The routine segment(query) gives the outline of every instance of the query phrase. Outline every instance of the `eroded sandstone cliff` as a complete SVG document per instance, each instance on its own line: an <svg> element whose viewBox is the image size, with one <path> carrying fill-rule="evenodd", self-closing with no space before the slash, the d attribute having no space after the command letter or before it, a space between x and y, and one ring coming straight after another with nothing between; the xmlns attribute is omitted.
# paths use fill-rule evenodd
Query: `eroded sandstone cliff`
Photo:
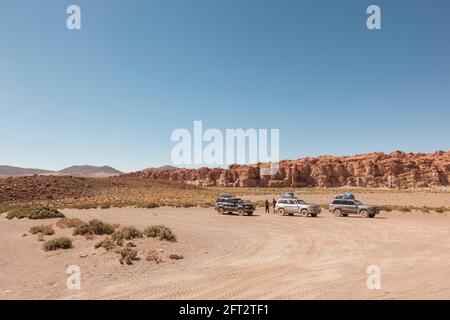
<svg viewBox="0 0 450 320"><path fill-rule="evenodd" d="M297 160L287 160L279 162L279 170L277 174L271 175L263 175L262 169L267 167L267 164L242 165L231 165L228 169L216 168L184 169L180 168L163 170L148 170L127 174L132 177L158 180L179 181L204 186L266 187L339 187L344 186L367 187L410 188L441 186L448 186L450 179L450 151L446 152L440 151L431 154L415 153L406 153L398 151L390 154L378 153L363 154L343 157L327 156L302 158Z"/></svg>

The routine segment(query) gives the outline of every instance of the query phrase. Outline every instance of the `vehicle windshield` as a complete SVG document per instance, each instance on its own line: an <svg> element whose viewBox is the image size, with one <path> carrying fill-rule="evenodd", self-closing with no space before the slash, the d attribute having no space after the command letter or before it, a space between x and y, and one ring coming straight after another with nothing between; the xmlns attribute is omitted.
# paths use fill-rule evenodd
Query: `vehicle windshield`
<svg viewBox="0 0 450 320"><path fill-rule="evenodd" d="M298 200L296 201L300 204L305 204L307 203L303 200Z"/></svg>
<svg viewBox="0 0 450 320"><path fill-rule="evenodd" d="M356 205L362 205L364 204L360 201L356 200L354 201Z"/></svg>
<svg viewBox="0 0 450 320"><path fill-rule="evenodd" d="M230 200L234 203L239 204L241 204L245 202L241 199L234 199Z"/></svg>

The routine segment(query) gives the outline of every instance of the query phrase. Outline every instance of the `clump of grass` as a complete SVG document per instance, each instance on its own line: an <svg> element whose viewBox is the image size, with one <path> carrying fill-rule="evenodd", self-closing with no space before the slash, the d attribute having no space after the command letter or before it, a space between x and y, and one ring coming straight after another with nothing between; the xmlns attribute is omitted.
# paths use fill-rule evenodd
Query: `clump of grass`
<svg viewBox="0 0 450 320"><path fill-rule="evenodd" d="M105 249L106 251L110 251L114 249L116 246L115 242L110 238L108 236L106 239L102 240L95 245L95 249L97 249L101 247Z"/></svg>
<svg viewBox="0 0 450 320"><path fill-rule="evenodd" d="M9 208L8 206L4 205L0 205L0 214L2 214L8 212Z"/></svg>
<svg viewBox="0 0 450 320"><path fill-rule="evenodd" d="M72 248L72 241L70 238L64 237L59 237L61 238L57 238L49 240L44 243L44 250L46 251L50 251L60 249L68 249Z"/></svg>
<svg viewBox="0 0 450 320"><path fill-rule="evenodd" d="M122 238L123 239L127 240L131 240L137 238L142 238L143 236L142 232L140 231L136 228L132 226L124 226L119 232Z"/></svg>
<svg viewBox="0 0 450 320"><path fill-rule="evenodd" d="M54 231L52 225L41 225L39 226L34 226L30 228L29 233L34 234L53 235L54 233Z"/></svg>
<svg viewBox="0 0 450 320"><path fill-rule="evenodd" d="M87 223L77 218L64 218L56 222L56 226L60 228L74 228L79 227L85 225L87 225Z"/></svg>
<svg viewBox="0 0 450 320"><path fill-rule="evenodd" d="M435 211L437 213L443 213L446 211L442 208L436 208Z"/></svg>
<svg viewBox="0 0 450 320"><path fill-rule="evenodd" d="M401 212L411 212L411 208L407 207L400 207L399 210Z"/></svg>
<svg viewBox="0 0 450 320"><path fill-rule="evenodd" d="M88 224L81 225L75 228L73 232L73 235L84 235L88 234L103 235L109 235L113 233L114 232L114 228L111 224L105 223L99 220L93 219L95 220L90 220Z"/></svg>
<svg viewBox="0 0 450 320"><path fill-rule="evenodd" d="M94 219L94 220L89 221L89 226L91 227L92 233L96 234L97 235L102 235L106 234L109 235L113 233L114 232L114 228L111 224L105 223L99 220Z"/></svg>
<svg viewBox="0 0 450 320"><path fill-rule="evenodd" d="M86 225L81 225L77 227L73 230L73 236L80 235L85 235L92 234L92 232L91 228L89 224L84 224Z"/></svg>
<svg viewBox="0 0 450 320"><path fill-rule="evenodd" d="M140 208L144 208L148 209L157 208L161 206L158 203L154 202L149 202L147 203L142 203L137 205L136 207Z"/></svg>
<svg viewBox="0 0 450 320"><path fill-rule="evenodd" d="M381 211L390 212L393 210L391 206L385 205L386 206L381 206L380 209Z"/></svg>
<svg viewBox="0 0 450 320"><path fill-rule="evenodd" d="M144 235L148 237L159 238L159 240L165 240L173 242L176 241L176 237L171 230L171 229L166 226L162 225L152 225L144 230Z"/></svg>
<svg viewBox="0 0 450 320"><path fill-rule="evenodd" d="M120 252L120 258L119 260L121 264L123 264L132 265L134 260L138 259L137 258L137 250L133 249L126 247L128 248L123 248Z"/></svg>
<svg viewBox="0 0 450 320"><path fill-rule="evenodd" d="M111 208L111 204L109 203L105 203L101 205L100 208L103 209L107 209Z"/></svg>
<svg viewBox="0 0 450 320"><path fill-rule="evenodd" d="M29 219L41 219L60 218L64 218L65 216L55 208L45 207L23 206L19 206L21 207L16 207L8 210L7 217L9 219L17 218L18 219L28 218Z"/></svg>

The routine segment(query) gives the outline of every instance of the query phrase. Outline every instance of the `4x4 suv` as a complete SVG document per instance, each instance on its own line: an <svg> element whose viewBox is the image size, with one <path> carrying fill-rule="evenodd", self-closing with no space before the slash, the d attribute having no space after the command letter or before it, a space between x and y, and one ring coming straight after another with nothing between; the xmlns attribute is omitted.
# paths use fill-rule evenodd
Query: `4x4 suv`
<svg viewBox="0 0 450 320"><path fill-rule="evenodd" d="M219 214L229 214L233 212L237 212L240 215L248 214L246 215L252 215L255 210L255 206L250 203L246 203L241 199L236 197L232 197L228 195L218 197L215 204L215 208Z"/></svg>
<svg viewBox="0 0 450 320"><path fill-rule="evenodd" d="M290 199L284 198L277 200L275 208L277 213L281 215L294 215L296 212L302 216L307 216L316 217L321 211L320 206L312 204L307 204L305 201L297 199Z"/></svg>
<svg viewBox="0 0 450 320"><path fill-rule="evenodd" d="M330 212L332 212L334 216L341 217L346 217L350 214L355 214L364 217L374 218L374 216L380 213L380 208L376 206L365 205L360 201L352 199L334 199L329 207Z"/></svg>

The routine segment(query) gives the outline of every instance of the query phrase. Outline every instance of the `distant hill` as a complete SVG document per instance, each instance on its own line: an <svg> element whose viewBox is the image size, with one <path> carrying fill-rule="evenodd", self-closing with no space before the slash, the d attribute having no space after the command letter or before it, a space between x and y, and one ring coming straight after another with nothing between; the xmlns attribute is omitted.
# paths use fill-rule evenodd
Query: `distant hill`
<svg viewBox="0 0 450 320"><path fill-rule="evenodd" d="M122 174L122 172L109 166L95 167L97 166L82 165L84 166L72 166L64 169L57 172L58 175L83 176L88 177L100 177L113 176Z"/></svg>
<svg viewBox="0 0 450 320"><path fill-rule="evenodd" d="M37 174L42 175L51 174L55 173L53 171L37 169L29 168L23 168L11 166L4 165L0 165L0 176L25 176Z"/></svg>
<svg viewBox="0 0 450 320"><path fill-rule="evenodd" d="M102 177L113 176L122 174L122 172L109 166L101 166L101 167L85 165L81 166L73 166L63 169L59 171L54 171L38 169L23 168L10 166L5 166L1 165L0 168L0 176L8 177L9 176L19 176L42 175L56 175L86 177Z"/></svg>

